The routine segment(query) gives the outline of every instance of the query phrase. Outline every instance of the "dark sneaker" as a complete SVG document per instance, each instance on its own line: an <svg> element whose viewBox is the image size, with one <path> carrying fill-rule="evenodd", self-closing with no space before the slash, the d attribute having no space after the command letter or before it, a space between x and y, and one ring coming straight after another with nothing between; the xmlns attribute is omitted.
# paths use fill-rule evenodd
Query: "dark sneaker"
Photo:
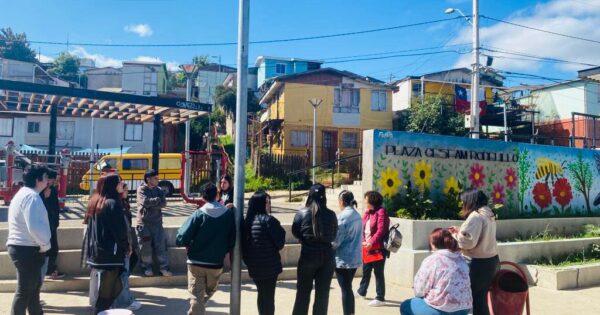
<svg viewBox="0 0 600 315"><path fill-rule="evenodd" d="M47 276L48 278L54 280L60 279L65 277L65 274L60 272L57 270L56 270L48 275Z"/></svg>

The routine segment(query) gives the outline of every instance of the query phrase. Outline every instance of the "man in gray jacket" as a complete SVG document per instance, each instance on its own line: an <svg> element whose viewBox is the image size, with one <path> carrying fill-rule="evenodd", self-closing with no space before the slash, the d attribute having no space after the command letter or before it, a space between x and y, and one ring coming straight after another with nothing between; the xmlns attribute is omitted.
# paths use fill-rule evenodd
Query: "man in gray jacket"
<svg viewBox="0 0 600 315"><path fill-rule="evenodd" d="M165 235L162 218L162 208L166 207L166 201L165 194L162 189L158 186L159 182L158 172L154 170L147 170L144 176L144 180L145 184L140 185L137 190L137 225L136 229L140 248L140 254L141 266L144 270L144 275L149 277L154 275L152 268L153 262L153 253L156 255L160 269L160 273L164 276L172 276L169 266Z"/></svg>

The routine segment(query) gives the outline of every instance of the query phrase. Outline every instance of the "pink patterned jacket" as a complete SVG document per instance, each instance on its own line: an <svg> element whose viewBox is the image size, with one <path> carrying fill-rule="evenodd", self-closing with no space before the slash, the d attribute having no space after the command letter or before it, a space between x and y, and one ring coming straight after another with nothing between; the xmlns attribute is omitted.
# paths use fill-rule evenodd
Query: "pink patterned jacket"
<svg viewBox="0 0 600 315"><path fill-rule="evenodd" d="M452 252L448 250L437 250L425 259L415 277L414 284L414 289L416 297L422 297L428 305L438 310L446 312L455 312L461 310L470 309L472 306L472 299L469 274L469 268L466 262L459 252Z"/></svg>

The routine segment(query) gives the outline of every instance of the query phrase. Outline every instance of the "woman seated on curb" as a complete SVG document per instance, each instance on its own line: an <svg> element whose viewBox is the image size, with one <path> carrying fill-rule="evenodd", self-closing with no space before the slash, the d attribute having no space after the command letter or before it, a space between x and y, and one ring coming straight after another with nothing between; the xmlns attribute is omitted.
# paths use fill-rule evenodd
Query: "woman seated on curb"
<svg viewBox="0 0 600 315"><path fill-rule="evenodd" d="M469 267L460 253L458 243L447 229L437 228L432 231L429 237L430 250L434 252L425 259L415 277L414 284L415 298L405 301L401 304L400 311L402 315L467 315L472 306L472 300L469 275Z"/></svg>

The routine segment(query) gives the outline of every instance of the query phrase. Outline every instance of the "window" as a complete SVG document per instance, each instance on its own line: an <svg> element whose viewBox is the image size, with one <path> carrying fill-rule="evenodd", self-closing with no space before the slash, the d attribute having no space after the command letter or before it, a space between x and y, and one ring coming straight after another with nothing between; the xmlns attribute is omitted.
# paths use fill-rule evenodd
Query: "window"
<svg viewBox="0 0 600 315"><path fill-rule="evenodd" d="M123 170L147 170L148 168L148 160L146 159L125 159L123 160L123 164L122 166Z"/></svg>
<svg viewBox="0 0 600 315"><path fill-rule="evenodd" d="M116 159L101 159L96 165L96 170L101 171L104 169L117 169L117 164Z"/></svg>
<svg viewBox="0 0 600 315"><path fill-rule="evenodd" d="M38 122L28 122L28 133L40 133L40 123Z"/></svg>
<svg viewBox="0 0 600 315"><path fill-rule="evenodd" d="M61 121L57 122L57 140L72 141L73 141L75 132L75 122L71 121Z"/></svg>
<svg viewBox="0 0 600 315"><path fill-rule="evenodd" d="M311 132L309 131L305 131L293 130L295 131L291 131L291 146L296 147L304 147L308 146L311 142L310 140L311 136Z"/></svg>
<svg viewBox="0 0 600 315"><path fill-rule="evenodd" d="M125 126L124 141L142 141L143 139L143 124L133 123L127 123L126 121Z"/></svg>
<svg viewBox="0 0 600 315"><path fill-rule="evenodd" d="M421 94L421 83L413 83L412 86L412 96L415 97L419 97Z"/></svg>
<svg viewBox="0 0 600 315"><path fill-rule="evenodd" d="M0 118L0 136L8 137L12 137L13 135L13 118Z"/></svg>
<svg viewBox="0 0 600 315"><path fill-rule="evenodd" d="M374 111L386 111L387 109L387 94L385 90L372 90L371 99L371 110Z"/></svg>
<svg viewBox="0 0 600 315"><path fill-rule="evenodd" d="M278 74L285 74L286 72L286 64L284 64L278 63L277 65L276 63L275 73Z"/></svg>
<svg viewBox="0 0 600 315"><path fill-rule="evenodd" d="M358 148L358 134L356 133L343 133L342 144L342 148L354 149Z"/></svg>
<svg viewBox="0 0 600 315"><path fill-rule="evenodd" d="M177 170L181 168L181 160L177 159L161 159L160 162L160 169L163 170Z"/></svg>
<svg viewBox="0 0 600 315"><path fill-rule="evenodd" d="M360 89L348 88L334 88L334 113L360 113Z"/></svg>

